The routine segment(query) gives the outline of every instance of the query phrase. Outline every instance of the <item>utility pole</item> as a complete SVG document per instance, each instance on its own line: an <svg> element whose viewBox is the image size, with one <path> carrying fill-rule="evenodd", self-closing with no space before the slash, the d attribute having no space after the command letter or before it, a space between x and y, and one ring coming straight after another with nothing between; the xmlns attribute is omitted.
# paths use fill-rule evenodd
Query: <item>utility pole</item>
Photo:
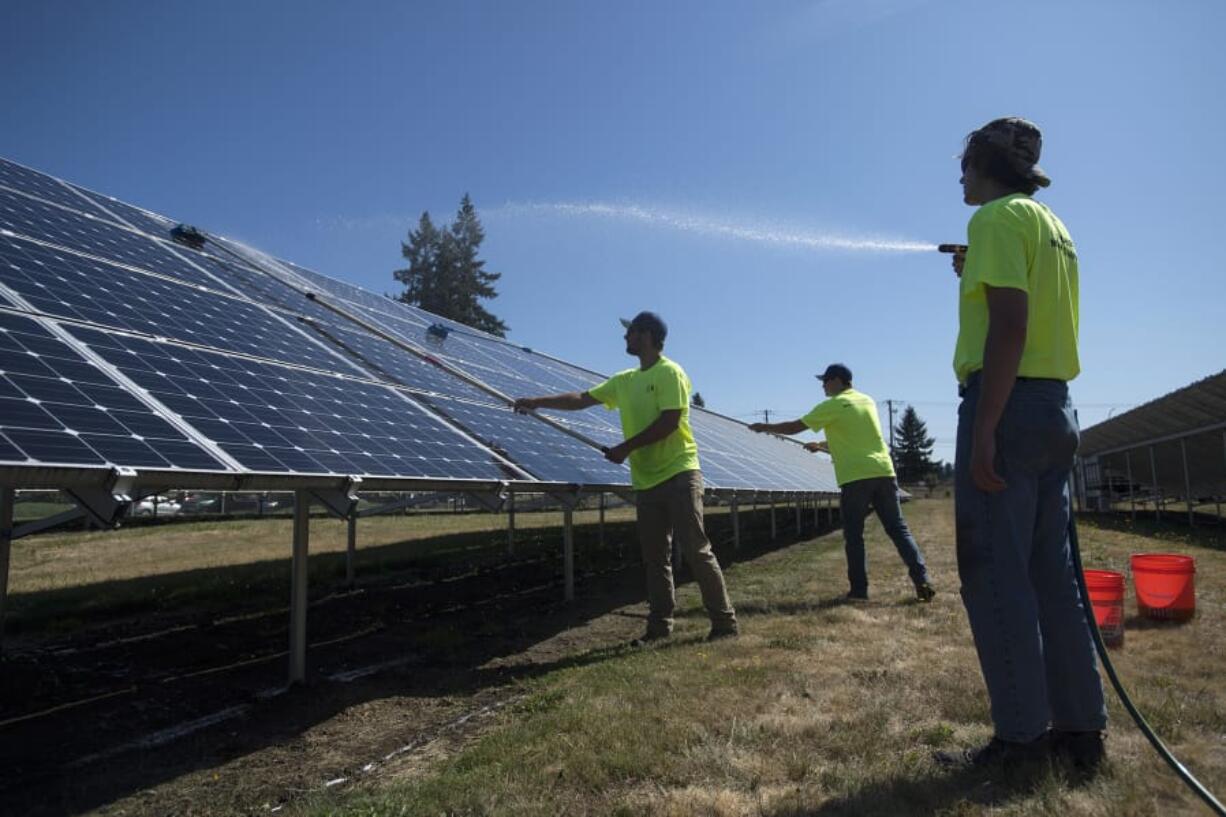
<svg viewBox="0 0 1226 817"><path fill-rule="evenodd" d="M763 412L764 418L764 422L770 424L770 409L764 409Z"/></svg>
<svg viewBox="0 0 1226 817"><path fill-rule="evenodd" d="M888 411L889 415L889 447L891 459L893 462L895 458L894 425L894 411L893 400L887 400Z"/></svg>

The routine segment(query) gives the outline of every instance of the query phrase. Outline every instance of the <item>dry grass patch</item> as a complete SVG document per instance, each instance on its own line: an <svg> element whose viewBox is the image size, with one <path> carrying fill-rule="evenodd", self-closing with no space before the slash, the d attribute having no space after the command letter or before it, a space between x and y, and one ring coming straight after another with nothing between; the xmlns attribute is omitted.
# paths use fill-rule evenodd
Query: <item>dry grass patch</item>
<svg viewBox="0 0 1226 817"><path fill-rule="evenodd" d="M679 627L671 642L645 650L611 649L524 683L525 702L505 712L494 729L411 785L371 784L358 792L332 793L299 808L308 814L395 815L730 815L1007 814L1143 815L1198 814L1201 807L1157 761L1113 698L1110 772L1088 785L1074 788L1056 768L1025 779L945 772L932 764L931 750L974 743L990 737L986 697L957 588L952 545L952 506L943 500L908 504L907 515L928 558L939 594L931 605L916 604L904 569L876 523L869 526L873 602L854 605L833 603L846 587L841 541L838 532L737 565L728 571L729 587L742 617L742 637L709 645L700 640L706 625L692 586L681 589ZM1226 661L1220 617L1226 554L1186 542L1181 547L1197 556L1200 616L1185 626L1151 627L1130 620L1126 647L1114 656L1139 705L1211 789L1226 790L1226 697L1220 680ZM1081 532L1092 564L1121 563L1130 551L1180 545L1086 523Z"/></svg>

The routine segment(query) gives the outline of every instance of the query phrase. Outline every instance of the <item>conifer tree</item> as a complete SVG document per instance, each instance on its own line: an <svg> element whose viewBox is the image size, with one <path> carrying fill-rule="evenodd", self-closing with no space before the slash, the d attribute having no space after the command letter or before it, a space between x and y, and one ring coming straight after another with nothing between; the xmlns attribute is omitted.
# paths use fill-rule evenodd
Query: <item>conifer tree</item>
<svg viewBox="0 0 1226 817"><path fill-rule="evenodd" d="M928 436L926 426L912 406L907 406L899 423L895 428L896 441L894 453L899 480L903 482L915 482L923 480L926 474L935 468L931 456L935 439Z"/></svg>
<svg viewBox="0 0 1226 817"><path fill-rule="evenodd" d="M402 255L409 263L408 267L394 272L395 279L406 285L399 300L480 330L502 337L508 330L506 324L484 308L480 301L498 297L494 285L502 274L486 271L484 261L478 257L480 245L485 237L478 215L470 197L465 193L453 224L443 229L434 226L427 211L422 214L417 230L410 232L408 243L402 243Z"/></svg>

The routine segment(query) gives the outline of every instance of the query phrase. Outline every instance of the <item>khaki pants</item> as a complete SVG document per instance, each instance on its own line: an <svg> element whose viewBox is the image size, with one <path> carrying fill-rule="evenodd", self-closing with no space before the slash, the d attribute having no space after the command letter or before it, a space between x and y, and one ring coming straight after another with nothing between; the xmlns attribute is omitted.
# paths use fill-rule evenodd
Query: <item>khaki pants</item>
<svg viewBox="0 0 1226 817"><path fill-rule="evenodd" d="M700 589L703 602L710 618L713 630L726 631L736 629L736 615L727 594L722 572L703 528L703 483L701 471L694 470L681 473L650 489L637 492L637 524L645 569L649 611L647 633L656 636L666 635L672 632L675 601L671 559L672 541L675 537Z"/></svg>

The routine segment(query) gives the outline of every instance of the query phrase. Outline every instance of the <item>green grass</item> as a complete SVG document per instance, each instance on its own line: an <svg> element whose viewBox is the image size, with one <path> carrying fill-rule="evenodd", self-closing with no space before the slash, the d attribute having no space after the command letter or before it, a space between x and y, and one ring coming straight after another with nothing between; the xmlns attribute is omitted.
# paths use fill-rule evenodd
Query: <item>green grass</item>
<svg viewBox="0 0 1226 817"><path fill-rule="evenodd" d="M297 815L605 815L796 815L1003 814L1158 815L1203 813L1158 761L1112 697L1109 772L1087 785L1076 787L1056 768L1029 777L950 773L938 769L929 758L933 748L971 745L990 736L986 698L956 588L949 503L935 500L907 505L908 518L926 551L940 595L930 606L911 601L905 573L877 525L869 524L874 601L867 605L831 605L827 601L843 590L843 556L838 532L736 566L728 571L729 586L743 621L740 639L705 644L705 620L692 587L681 590L679 628L671 642L641 650L612 646L593 648L558 668L518 684L516 700L458 750L423 765L394 769L348 790L316 793L290 809ZM1143 712L1211 788L1226 789L1226 694L1221 680L1226 653L1220 620L1226 555L1186 544L1197 556L1202 584L1198 618L1184 626L1131 628L1115 658ZM1153 549L1153 539L1084 523L1082 537L1097 560L1119 561L1134 549Z"/></svg>

